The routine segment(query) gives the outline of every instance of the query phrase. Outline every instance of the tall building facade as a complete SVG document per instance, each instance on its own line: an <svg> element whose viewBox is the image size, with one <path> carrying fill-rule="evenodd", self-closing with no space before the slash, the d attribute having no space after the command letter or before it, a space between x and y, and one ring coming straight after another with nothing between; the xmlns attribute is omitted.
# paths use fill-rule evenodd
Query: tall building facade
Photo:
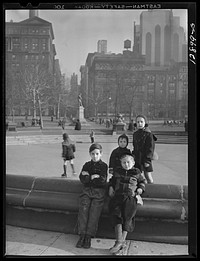
<svg viewBox="0 0 200 261"><path fill-rule="evenodd" d="M27 66L36 65L40 65L46 75L51 75L52 79L52 84L56 85L56 83L60 77L61 73L60 70L59 61L55 59L56 53L55 46L53 42L54 38L53 28L51 23L38 17L38 10L29 10L29 18L20 22L14 22L11 20L10 22L6 22L5 27L5 33L6 73L6 90L11 93L14 91L9 89L9 88L17 90L21 88L22 82L20 79L23 75L24 77ZM6 105L9 105L10 101L12 97L8 95Z"/></svg>
<svg viewBox="0 0 200 261"><path fill-rule="evenodd" d="M149 66L145 64L145 56L139 56L138 54L128 50L124 50L122 54L107 54L89 53L84 66L81 66L81 91L83 94L86 117L107 117L107 115L112 118L121 113L127 118L134 117L140 113L147 115L149 119L184 119L188 109L187 101L188 93L188 64L184 62L171 62L169 66Z"/></svg>
<svg viewBox="0 0 200 261"><path fill-rule="evenodd" d="M107 53L107 40L98 40L97 45L97 52L100 53Z"/></svg>
<svg viewBox="0 0 200 261"><path fill-rule="evenodd" d="M187 49L185 48L186 42L184 28L180 26L180 17L173 16L172 10L149 10L147 11L143 11L140 16L140 22L139 29L135 24L134 29L136 35L135 42L139 40L139 53L146 56L146 65L161 66L169 66L171 60L178 62L187 62Z"/></svg>

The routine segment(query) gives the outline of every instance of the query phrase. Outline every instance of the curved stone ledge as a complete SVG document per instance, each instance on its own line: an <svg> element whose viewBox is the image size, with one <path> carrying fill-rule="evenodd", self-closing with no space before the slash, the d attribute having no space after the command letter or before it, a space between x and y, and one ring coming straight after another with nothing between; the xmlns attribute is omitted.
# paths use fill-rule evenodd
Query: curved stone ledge
<svg viewBox="0 0 200 261"><path fill-rule="evenodd" d="M45 209L78 212L78 205L79 195L82 189L82 185L79 180L73 180L58 178L35 177L6 174L6 201L8 205ZM170 219L186 221L188 216L187 186L168 185L160 184L152 184L150 185L146 184L146 190L142 197L143 197L144 205L138 207L137 217L151 218ZM104 206L103 213L108 214L108 206L109 198L106 198Z"/></svg>

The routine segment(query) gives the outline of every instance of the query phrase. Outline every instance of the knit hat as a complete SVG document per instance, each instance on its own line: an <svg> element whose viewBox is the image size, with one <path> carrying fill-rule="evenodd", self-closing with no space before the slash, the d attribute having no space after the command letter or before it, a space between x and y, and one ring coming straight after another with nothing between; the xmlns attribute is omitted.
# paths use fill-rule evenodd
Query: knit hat
<svg viewBox="0 0 200 261"><path fill-rule="evenodd" d="M122 139L126 139L127 143L127 146L129 141L129 140L127 135L125 134L123 134L118 137L118 142L119 144L119 140Z"/></svg>
<svg viewBox="0 0 200 261"><path fill-rule="evenodd" d="M102 146L101 145L97 143L93 143L90 147L89 149L89 153L96 149L99 149L101 153L102 151Z"/></svg>
<svg viewBox="0 0 200 261"><path fill-rule="evenodd" d="M136 116L136 121L137 123L137 118L140 117L144 119L145 121L145 127L148 127L148 121L146 116L142 114L140 114ZM135 126L137 126L136 122L134 125Z"/></svg>

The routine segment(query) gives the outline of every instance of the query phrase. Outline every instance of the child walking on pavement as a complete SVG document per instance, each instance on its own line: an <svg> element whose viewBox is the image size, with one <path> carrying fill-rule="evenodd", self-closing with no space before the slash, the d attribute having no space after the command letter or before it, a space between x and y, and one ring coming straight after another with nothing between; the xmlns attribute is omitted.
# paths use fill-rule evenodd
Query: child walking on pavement
<svg viewBox="0 0 200 261"><path fill-rule="evenodd" d="M127 148L129 140L128 141L128 136L125 134L123 134L118 137L118 147L114 149L111 153L109 161L109 173L112 175L116 167L121 166L120 157L125 153L131 153L130 149Z"/></svg>
<svg viewBox="0 0 200 261"><path fill-rule="evenodd" d="M127 153L122 155L120 159L121 163L121 167L117 167L114 172L113 175L109 181L109 194L110 198L109 207L109 211L111 219L112 224L115 230L115 236L116 240L114 246L110 250L110 254L121 255L126 245L126 239L128 232L133 232L135 225L135 217L137 210L137 204L143 205L142 199L140 195L145 191L145 179L141 173L140 170L134 167L135 162L132 153Z"/></svg>
<svg viewBox="0 0 200 261"><path fill-rule="evenodd" d="M62 151L63 165L64 173L60 176L65 177L67 177L67 164L69 161L72 169L73 174L75 175L76 173L75 171L73 159L75 158L74 153L76 149L75 146L70 139L67 133L63 133Z"/></svg>
<svg viewBox="0 0 200 261"><path fill-rule="evenodd" d="M90 135L91 143L94 143L94 136L95 134L93 130L91 130Z"/></svg>
<svg viewBox="0 0 200 261"><path fill-rule="evenodd" d="M89 147L89 152L91 160L85 163L82 168L79 178L83 185L83 190L80 196L79 201L78 226L78 233L80 237L76 245L77 248L91 248L91 238L95 236L97 231L99 219L100 215L102 211L106 194L107 175L108 167L106 163L101 160L102 154L102 145L94 143Z"/></svg>
<svg viewBox="0 0 200 261"><path fill-rule="evenodd" d="M144 172L144 175L146 179L147 183L153 183L152 173L153 171L153 167L152 162L155 146L155 141L158 139L153 135L148 127L147 120L146 116L142 115L138 115L136 118L136 125L137 129L133 134L133 152L132 152L135 158L135 167L140 169L141 172Z"/></svg>

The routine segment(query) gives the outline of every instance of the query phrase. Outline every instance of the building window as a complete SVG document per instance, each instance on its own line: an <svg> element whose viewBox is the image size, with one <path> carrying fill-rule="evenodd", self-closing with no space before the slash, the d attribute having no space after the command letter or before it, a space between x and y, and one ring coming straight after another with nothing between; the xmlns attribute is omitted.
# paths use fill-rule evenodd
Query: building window
<svg viewBox="0 0 200 261"><path fill-rule="evenodd" d="M24 43L23 44L24 50L28 50L29 44L29 39L28 38L24 38Z"/></svg>
<svg viewBox="0 0 200 261"><path fill-rule="evenodd" d="M13 45L13 49L19 50L20 48L20 38L13 37L12 41Z"/></svg>
<svg viewBox="0 0 200 261"><path fill-rule="evenodd" d="M47 50L47 39L42 39L42 49L43 51Z"/></svg>
<svg viewBox="0 0 200 261"><path fill-rule="evenodd" d="M11 46L11 38L9 37L7 38L6 39L6 50L8 51L12 49Z"/></svg>
<svg viewBox="0 0 200 261"><path fill-rule="evenodd" d="M39 50L38 39L32 39L32 50L34 51L38 51Z"/></svg>

